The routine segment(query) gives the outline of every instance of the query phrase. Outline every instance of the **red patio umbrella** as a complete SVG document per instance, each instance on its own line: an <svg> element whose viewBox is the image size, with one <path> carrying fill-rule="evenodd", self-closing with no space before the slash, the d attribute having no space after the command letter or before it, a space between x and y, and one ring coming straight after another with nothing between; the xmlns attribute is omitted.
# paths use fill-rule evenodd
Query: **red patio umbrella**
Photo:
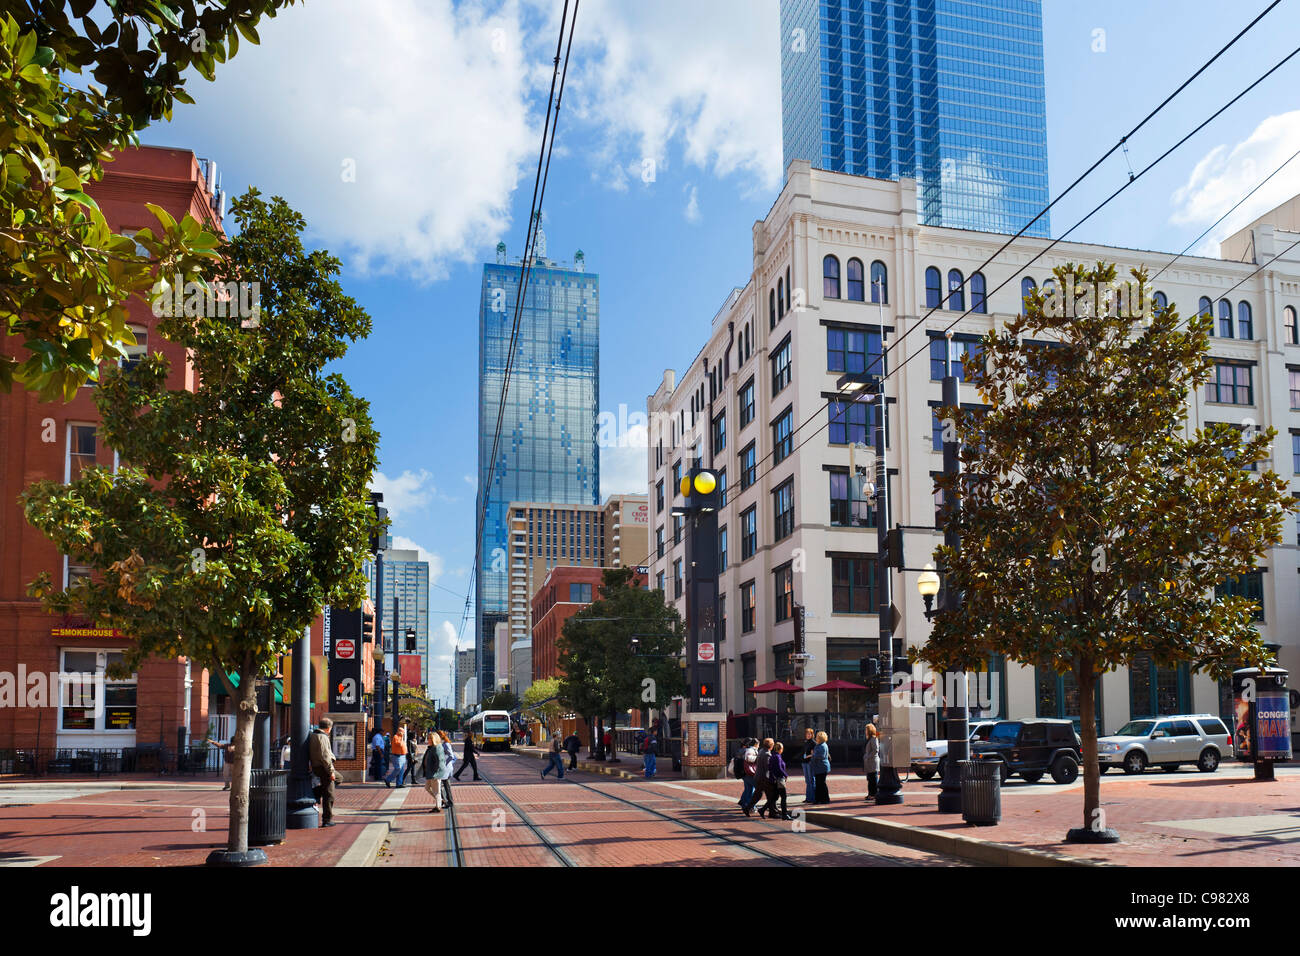
<svg viewBox="0 0 1300 956"><path fill-rule="evenodd" d="M761 685L756 685L748 689L750 693L764 693L775 692L794 693L803 692L803 688L781 680L773 680Z"/></svg>
<svg viewBox="0 0 1300 956"><path fill-rule="evenodd" d="M763 707L759 707L748 713L751 715L772 715L778 713L774 709Z"/></svg>
<svg viewBox="0 0 1300 956"><path fill-rule="evenodd" d="M810 691L836 691L836 712L839 713L839 700L838 693L842 690L866 690L866 686L857 684L837 678L836 679L808 689Z"/></svg>

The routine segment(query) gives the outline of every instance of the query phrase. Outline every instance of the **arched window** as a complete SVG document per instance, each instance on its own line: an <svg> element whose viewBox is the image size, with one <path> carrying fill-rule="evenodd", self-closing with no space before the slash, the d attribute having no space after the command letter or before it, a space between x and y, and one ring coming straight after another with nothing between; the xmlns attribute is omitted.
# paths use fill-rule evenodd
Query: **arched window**
<svg viewBox="0 0 1300 956"><path fill-rule="evenodd" d="M775 290L769 290L769 328L774 330L777 319L776 310L776 295Z"/></svg>
<svg viewBox="0 0 1300 956"><path fill-rule="evenodd" d="M1225 298L1218 301L1218 333L1219 337L1228 338L1233 338L1233 324L1232 307L1231 302Z"/></svg>
<svg viewBox="0 0 1300 956"><path fill-rule="evenodd" d="M883 262L877 260L872 263L870 271L871 289L871 299L872 303L888 304L888 293L887 270Z"/></svg>
<svg viewBox="0 0 1300 956"><path fill-rule="evenodd" d="M862 262L858 259L852 257L847 263L846 279L847 283L847 298L851 301L864 301L864 270Z"/></svg>
<svg viewBox="0 0 1300 956"><path fill-rule="evenodd" d="M1203 296L1198 299L1198 315L1213 315L1213 309L1211 300L1207 297Z"/></svg>
<svg viewBox="0 0 1300 956"><path fill-rule="evenodd" d="M939 308L942 294L940 271L934 267L928 267L925 272L926 296L926 307L932 309Z"/></svg>
<svg viewBox="0 0 1300 956"><path fill-rule="evenodd" d="M947 309L955 311L965 311L964 277L959 270L953 269L948 272L948 283L949 291Z"/></svg>
<svg viewBox="0 0 1300 956"><path fill-rule="evenodd" d="M1285 336L1285 340L1287 344L1300 344L1300 327L1297 326L1297 313L1295 308L1291 306L1286 306L1284 310Z"/></svg>
<svg viewBox="0 0 1300 956"><path fill-rule="evenodd" d="M1155 291L1153 298L1154 305L1161 310L1168 308L1168 300L1166 294L1161 291Z"/></svg>
<svg viewBox="0 0 1300 956"><path fill-rule="evenodd" d="M785 309L785 300L783 279L778 278L776 293L777 301L777 316L778 320L784 317Z"/></svg>
<svg viewBox="0 0 1300 956"><path fill-rule="evenodd" d="M840 299L840 262L834 255L827 255L823 261L823 298Z"/></svg>
<svg viewBox="0 0 1300 956"><path fill-rule="evenodd" d="M1253 321L1252 310L1250 304L1243 300L1238 303L1237 312L1238 310L1238 338L1245 340L1249 340L1253 339Z"/></svg>
<svg viewBox="0 0 1300 956"><path fill-rule="evenodd" d="M971 308L974 313L987 314L986 291L985 279L981 272L974 272L968 281L971 294Z"/></svg>
<svg viewBox="0 0 1300 956"><path fill-rule="evenodd" d="M1046 278L1041 286L1045 297L1053 294L1057 288L1057 284L1054 278Z"/></svg>
<svg viewBox="0 0 1300 956"><path fill-rule="evenodd" d="M1024 308L1024 303L1033 295L1037 288L1034 280L1030 277L1025 276L1022 280L1021 286L1022 302L1022 308Z"/></svg>
<svg viewBox="0 0 1300 956"><path fill-rule="evenodd" d="M136 325L129 325L128 327L135 339L135 345L122 347L125 356L119 360L120 366L124 371L135 368L148 353L148 328Z"/></svg>

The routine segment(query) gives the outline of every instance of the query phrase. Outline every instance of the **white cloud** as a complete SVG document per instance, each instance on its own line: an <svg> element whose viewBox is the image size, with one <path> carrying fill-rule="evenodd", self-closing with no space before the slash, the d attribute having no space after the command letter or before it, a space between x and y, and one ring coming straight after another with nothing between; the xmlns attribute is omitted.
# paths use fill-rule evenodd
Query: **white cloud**
<svg viewBox="0 0 1300 956"><path fill-rule="evenodd" d="M427 562L429 566L430 585L435 584L444 572L444 563L442 558L438 555L429 551L412 539L395 534L392 539L394 549L403 550L416 550L419 554L419 560Z"/></svg>
<svg viewBox="0 0 1300 956"><path fill-rule="evenodd" d="M374 472L371 483L372 490L383 494L384 498L382 504L388 511L391 522L396 522L399 517L423 510L437 493L436 488L431 484L432 475L423 469L417 473L407 470L395 478L390 478L380 471Z"/></svg>
<svg viewBox="0 0 1300 956"><path fill-rule="evenodd" d="M644 442L629 441L621 445L602 447L600 462L601 495L602 499L612 494L629 493L646 494L648 480L647 451Z"/></svg>
<svg viewBox="0 0 1300 956"><path fill-rule="evenodd" d="M458 632L456 627L450 621L444 620L438 628L438 634L441 639L439 647L447 650L446 659L450 660L458 648Z"/></svg>
<svg viewBox="0 0 1300 956"><path fill-rule="evenodd" d="M684 217L689 223L698 224L702 219L698 201L698 189L694 184L687 186L688 201L683 213Z"/></svg>
<svg viewBox="0 0 1300 956"><path fill-rule="evenodd" d="M778 9L773 0L702 4L691 0L665 0L652 4L634 4L612 0L587 0L578 17L573 58L564 101L578 121L603 128L602 145L592 154L593 174L617 190L646 181L643 162L654 160L656 180L667 170L669 143L680 142L686 161L719 177L741 175L747 195L769 191L780 185L782 154Z"/></svg>
<svg viewBox="0 0 1300 956"><path fill-rule="evenodd" d="M256 183L265 193L282 195L305 216L313 233L358 271L396 272L425 281L446 276L450 262L473 262L510 227L509 203L524 168L535 156L541 133L527 101L539 78L536 52L522 50L518 0L507 0L492 14L469 2L453 6L450 0L392 0L366 6L363 16L351 0L314 0L259 23L262 45L242 43L235 61L218 72L217 83L193 90L199 106L181 118L222 132L210 136L214 158L255 171ZM344 179L349 168L355 168L355 182Z"/></svg>
<svg viewBox="0 0 1300 956"><path fill-rule="evenodd" d="M1300 110L1267 117L1245 140L1230 148L1224 143L1209 151L1195 166L1184 185L1173 193L1174 210L1169 221L1177 225L1205 226L1214 221L1289 157L1300 150ZM1293 196L1300 159L1272 179L1211 232L1194 252L1215 255L1219 242Z"/></svg>

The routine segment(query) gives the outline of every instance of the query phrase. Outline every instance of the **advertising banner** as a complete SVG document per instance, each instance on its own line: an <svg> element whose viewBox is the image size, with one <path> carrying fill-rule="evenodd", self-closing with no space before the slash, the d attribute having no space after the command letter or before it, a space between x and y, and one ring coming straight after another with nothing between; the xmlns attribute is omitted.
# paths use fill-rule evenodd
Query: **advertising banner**
<svg viewBox="0 0 1300 956"><path fill-rule="evenodd" d="M1256 745L1258 758L1286 760L1291 759L1291 742L1289 712L1289 696L1285 690L1260 691L1256 701Z"/></svg>

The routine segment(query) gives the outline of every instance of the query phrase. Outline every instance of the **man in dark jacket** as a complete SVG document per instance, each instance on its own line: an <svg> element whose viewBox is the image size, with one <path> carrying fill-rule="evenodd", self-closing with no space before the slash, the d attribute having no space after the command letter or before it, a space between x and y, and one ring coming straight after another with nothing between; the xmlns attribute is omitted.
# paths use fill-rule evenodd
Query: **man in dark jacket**
<svg viewBox="0 0 1300 956"><path fill-rule="evenodd" d="M460 775L467 766L472 768L474 774L473 781L480 780L476 759L477 752L471 734L467 730L464 734L462 763L452 776L459 782Z"/></svg>
<svg viewBox="0 0 1300 956"><path fill-rule="evenodd" d="M576 734L571 732L563 741L564 748L568 753L570 758L569 769L574 771L577 767L577 756L581 746L580 740Z"/></svg>

